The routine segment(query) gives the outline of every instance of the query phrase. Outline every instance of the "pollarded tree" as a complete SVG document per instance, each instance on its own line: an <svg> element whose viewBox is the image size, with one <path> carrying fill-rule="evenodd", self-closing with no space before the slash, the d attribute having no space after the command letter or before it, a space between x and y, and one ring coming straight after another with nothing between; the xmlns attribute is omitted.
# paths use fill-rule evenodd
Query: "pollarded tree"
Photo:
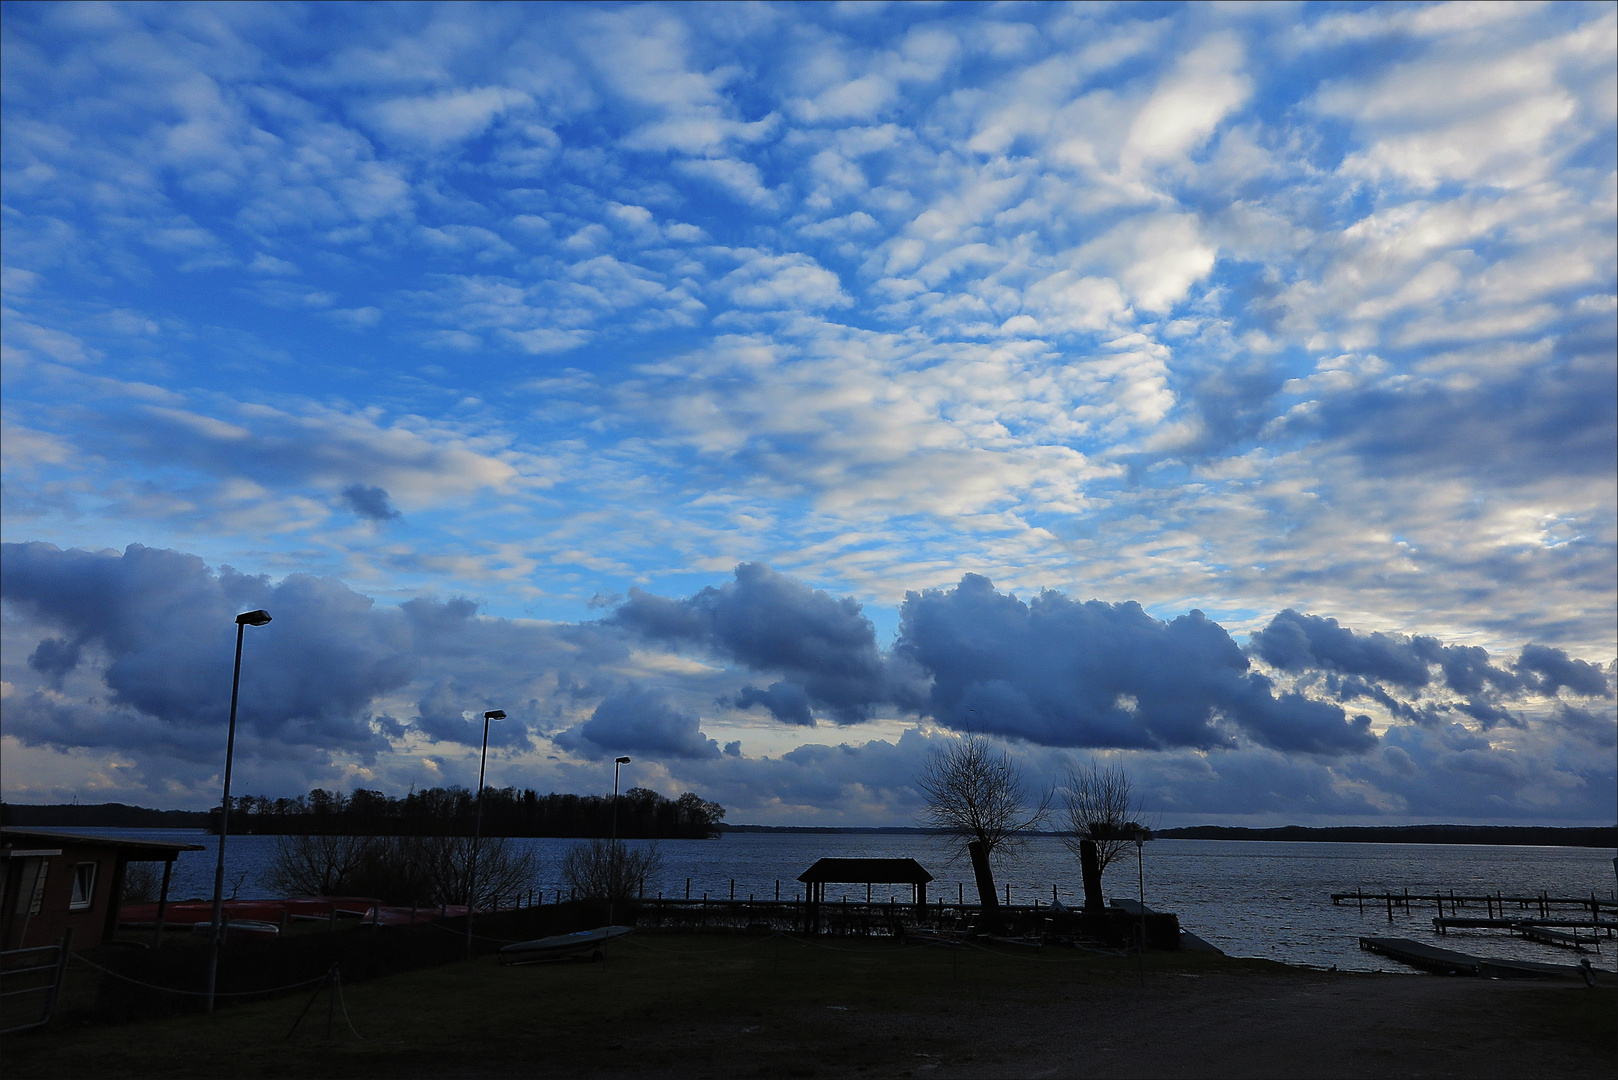
<svg viewBox="0 0 1618 1080"><path fill-rule="evenodd" d="M933 752L915 781L927 801L922 817L929 825L949 832L965 850L973 866L985 930L999 925L999 904L992 873L991 861L1034 829L1049 814L1051 793L1035 796L1025 783L1020 766L1003 750L981 735L971 734Z"/></svg>
<svg viewBox="0 0 1618 1080"><path fill-rule="evenodd" d="M1062 839L1076 857L1080 855L1083 840L1094 841L1099 868L1101 872L1133 843L1137 831L1149 831L1140 822L1143 815L1142 808L1125 771L1115 763L1104 766L1092 759L1086 766L1069 769L1062 795L1067 834Z"/></svg>

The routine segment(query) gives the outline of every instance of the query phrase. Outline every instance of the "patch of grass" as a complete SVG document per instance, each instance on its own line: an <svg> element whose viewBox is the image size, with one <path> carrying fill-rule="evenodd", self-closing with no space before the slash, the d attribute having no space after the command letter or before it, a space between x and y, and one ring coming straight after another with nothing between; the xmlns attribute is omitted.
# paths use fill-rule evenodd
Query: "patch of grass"
<svg viewBox="0 0 1618 1080"><path fill-rule="evenodd" d="M211 1016L185 1015L123 1025L64 1028L7 1040L3 1055L8 1076L388 1076L493 1069L571 1075L599 1070L678 1071L687 1063L744 1051L761 1074L801 1073L806 1058L840 1072L857 1065L914 1068L915 1050L872 1019L925 1016L929 1045L949 1042L948 1019L990 1001L1045 1000L1088 987L1128 985L1138 977L1135 960L1067 952L1026 954L895 946L892 942L640 934L612 945L606 963L569 962L503 967L489 957L381 978L343 988L343 1004L362 1040L351 1035L341 1011L321 994L290 1041L286 1036L310 998L303 994L225 1008ZM1285 967L1198 954L1149 954L1144 967L1149 978L1171 971L1270 972Z"/></svg>
<svg viewBox="0 0 1618 1080"><path fill-rule="evenodd" d="M1166 1018L1179 1003L1225 997L1233 986L1251 984L1258 995L1272 999L1284 987L1361 984L1359 979L1207 954L1157 952L1143 958L1100 957L1062 950L1028 951L901 947L890 941L642 933L610 945L606 963L574 961L503 968L490 956L382 977L343 988L343 1001L360 1039L322 993L290 1040L287 1035L311 998L304 994L133 1024L66 1028L6 1040L0 1056L7 1077L174 1077L690 1075L742 1076L887 1075L992 1058L1005 1049L982 1042L985 1031L1040 1038L1046 1029L1027 1027L1027 1017L1085 1018L1100 1030L1125 1029L1146 1009ZM1604 1003L1612 1031L1609 993L1523 994L1526 1024L1585 1038ZM1571 1012L1548 998L1577 1005Z"/></svg>

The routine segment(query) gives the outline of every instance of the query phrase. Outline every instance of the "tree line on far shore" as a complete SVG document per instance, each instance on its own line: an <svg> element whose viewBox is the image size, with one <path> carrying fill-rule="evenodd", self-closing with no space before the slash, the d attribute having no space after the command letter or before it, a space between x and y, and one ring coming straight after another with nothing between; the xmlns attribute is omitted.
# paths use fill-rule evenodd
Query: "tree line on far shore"
<svg viewBox="0 0 1618 1080"><path fill-rule="evenodd" d="M559 793L541 795L532 789L484 789L480 833L486 837L608 837L614 834L623 839L709 838L717 833L726 808L688 791L674 800L639 786L618 795L615 811L613 797ZM393 836L471 836L477 812L475 791L456 786L415 790L402 797L391 797L379 791L358 788L350 794L318 788L299 798L240 797L231 799L230 834ZM219 813L217 808L208 815L208 830L218 833Z"/></svg>

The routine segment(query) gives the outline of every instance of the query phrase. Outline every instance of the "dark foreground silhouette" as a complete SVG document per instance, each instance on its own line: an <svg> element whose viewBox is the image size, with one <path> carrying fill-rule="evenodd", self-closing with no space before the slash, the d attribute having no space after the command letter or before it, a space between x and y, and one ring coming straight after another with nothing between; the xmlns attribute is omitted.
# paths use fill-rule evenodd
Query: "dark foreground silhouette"
<svg viewBox="0 0 1618 1080"><path fill-rule="evenodd" d="M40 1036L9 1038L0 1049L7 1076L502 1077L636 1076L1217 1077L1608 1077L1618 1063L1618 992L1574 983L1505 983L1431 976L1328 973L1204 954L1147 953L1144 960L971 947L949 948L869 940L815 941L763 934L637 934L608 944L604 960L501 966L494 956L341 985L340 1000L299 994L133 1025L56 1027ZM77 969L78 995L93 993L93 980Z"/></svg>

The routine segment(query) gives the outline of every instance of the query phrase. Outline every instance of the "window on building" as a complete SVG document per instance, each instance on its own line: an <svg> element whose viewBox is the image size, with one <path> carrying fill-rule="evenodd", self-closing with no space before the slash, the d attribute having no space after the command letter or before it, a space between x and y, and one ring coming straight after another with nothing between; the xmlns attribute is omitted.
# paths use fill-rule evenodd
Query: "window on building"
<svg viewBox="0 0 1618 1080"><path fill-rule="evenodd" d="M91 862L76 864L69 907L70 910L81 910L89 908L93 902L97 863Z"/></svg>

